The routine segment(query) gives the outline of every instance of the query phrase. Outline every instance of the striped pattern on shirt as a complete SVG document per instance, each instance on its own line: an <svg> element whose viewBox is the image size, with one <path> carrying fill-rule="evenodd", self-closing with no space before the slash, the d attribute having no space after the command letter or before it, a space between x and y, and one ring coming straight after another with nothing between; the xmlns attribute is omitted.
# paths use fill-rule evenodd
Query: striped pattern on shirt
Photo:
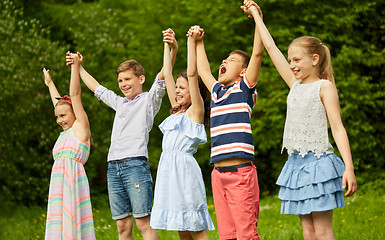
<svg viewBox="0 0 385 240"><path fill-rule="evenodd" d="M54 147L53 152L54 164L52 169L49 192L47 216L45 239L95 239L93 219L90 197L89 185L85 170L83 166L86 162L90 153L90 141L86 142L81 142L75 137L72 128L61 133Z"/></svg>
<svg viewBox="0 0 385 240"><path fill-rule="evenodd" d="M237 81L232 85L225 87L218 82L214 83L211 90L212 95L210 119L211 125L210 131L211 137L211 164L228 158L243 158L251 160L254 160L254 149L251 126L250 122L252 110L257 98L256 85L250 86L247 82L245 76L241 81Z"/></svg>

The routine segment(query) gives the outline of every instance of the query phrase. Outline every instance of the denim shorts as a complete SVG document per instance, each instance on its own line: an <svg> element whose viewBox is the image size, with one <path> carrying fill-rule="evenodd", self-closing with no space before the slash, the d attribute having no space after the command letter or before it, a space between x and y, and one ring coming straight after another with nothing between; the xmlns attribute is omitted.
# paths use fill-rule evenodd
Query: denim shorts
<svg viewBox="0 0 385 240"><path fill-rule="evenodd" d="M147 158L145 157L134 157L113 161L109 161L108 164L107 178L109 199L112 216L114 220L122 219L132 215L135 218L139 218L147 216L151 214L153 194L153 183Z"/></svg>

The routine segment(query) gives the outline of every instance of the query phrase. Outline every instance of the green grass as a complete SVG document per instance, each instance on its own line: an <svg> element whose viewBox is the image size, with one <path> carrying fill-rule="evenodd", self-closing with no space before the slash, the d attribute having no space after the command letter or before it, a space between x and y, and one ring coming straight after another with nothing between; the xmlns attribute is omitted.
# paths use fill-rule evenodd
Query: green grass
<svg viewBox="0 0 385 240"><path fill-rule="evenodd" d="M335 210L333 220L336 239L357 239L372 240L377 239L381 240L385 239L385 233L384 229L385 219L385 195L384 180L379 184L374 183L362 186L358 192L352 197L344 199L346 206ZM1 204L0 209L0 239L4 240L39 239L44 239L46 208L42 207L28 207L6 204L8 205ZM280 200L275 196L263 196L261 200L259 224L258 229L262 239L287 240L303 239L301 225L297 216L279 214L280 204ZM93 210L96 238L104 240L107 239L118 239L118 236L115 223L111 218L107 196L98 196L93 198ZM171 231L158 231L159 238L162 240L168 240L179 239L177 232ZM212 202L212 198L208 197L208 201L209 210L216 227L215 209ZM208 232L210 239L218 239L218 235L217 230ZM138 230L134 226L134 235L135 239L142 239Z"/></svg>

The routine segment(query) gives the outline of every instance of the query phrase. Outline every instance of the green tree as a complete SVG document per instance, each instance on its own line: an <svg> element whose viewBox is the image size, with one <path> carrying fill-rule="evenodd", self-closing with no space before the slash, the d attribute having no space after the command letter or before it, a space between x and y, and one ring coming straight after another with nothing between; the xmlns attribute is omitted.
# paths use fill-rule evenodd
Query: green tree
<svg viewBox="0 0 385 240"><path fill-rule="evenodd" d="M0 118L2 129L0 144L2 155L0 159L0 169L2 173L0 178L2 197L9 195L9 199L27 204L32 203L41 203L46 198L48 190L49 173L52 165L52 158L50 151L59 132L59 128L56 127L52 104L44 82L42 71L43 67L49 68L53 79L61 93L68 92L69 85L67 80L70 74L65 66L65 47L59 46L57 42L52 42L47 38L49 31L43 28L38 20L23 20L23 13L21 9L16 9L12 2L3 0L0 4L1 13L0 22L0 34L1 38L0 45L2 52L0 59L1 88L0 101Z"/></svg>
<svg viewBox="0 0 385 240"><path fill-rule="evenodd" d="M231 50L240 49L251 53L254 30L254 22L245 15L240 8L242 1L211 0L204 2L197 0L90 1L60 0L20 0L15 2L16 8L9 0L1 3L0 27L2 54L0 58L0 67L2 92L0 96L1 122L4 128L0 144L3 154L0 163L2 190L6 193L14 193L13 200L34 203L44 202L48 191L49 172L52 164L51 149L60 129L55 124L48 92L43 84L42 67L50 68L54 80L61 92L68 91L69 70L64 66L64 53L68 50L81 52L85 58L83 65L100 83L120 94L115 75L116 66L128 59L137 59L147 71L144 90L148 90L161 67L163 46L161 31L169 27L175 30L179 45L179 49L174 71L175 76L186 68L186 33L190 26L198 24L205 29L205 44L213 75L217 77L218 67ZM385 3L378 0L365 0L357 2L345 0L322 1L308 0L269 0L260 2L264 15L264 20L279 48L286 54L288 45L296 37L310 35L318 37L330 48L337 86L339 93L343 122L350 138L352 154L358 177L363 176L376 177L376 171L384 171L383 144L385 126L384 108ZM286 99L289 89L281 79L267 54L264 55L258 87L258 100L252 115L253 136L255 143L255 163L258 168L261 193L277 192L276 179L287 157L285 153L281 154L282 139L286 110ZM83 92L84 105L90 121L93 140L92 153L86 167L91 186L91 195L106 191L106 158L109 146L114 112L96 99L85 86ZM154 178L161 150L162 135L158 128L159 123L168 116L170 106L166 96L150 134L149 152L150 164ZM201 167L208 190L210 190L210 172L213 166L209 164L210 148L209 143L199 147L196 157ZM372 174L360 174L364 171Z"/></svg>

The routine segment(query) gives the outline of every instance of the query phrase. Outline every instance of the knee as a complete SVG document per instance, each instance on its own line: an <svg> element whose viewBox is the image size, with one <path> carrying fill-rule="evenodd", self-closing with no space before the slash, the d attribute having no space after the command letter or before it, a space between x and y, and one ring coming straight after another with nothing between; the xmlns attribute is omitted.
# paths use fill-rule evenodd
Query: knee
<svg viewBox="0 0 385 240"><path fill-rule="evenodd" d="M334 234L332 229L328 228L316 228L315 233L316 239L334 239Z"/></svg>
<svg viewBox="0 0 385 240"><path fill-rule="evenodd" d="M137 218L136 221L136 225L138 229L142 232L146 232L147 230L151 229L150 226L150 218L149 216L147 217L141 218Z"/></svg>
<svg viewBox="0 0 385 240"><path fill-rule="evenodd" d="M316 238L315 230L314 228L309 226L305 227L303 225L303 235L305 240L315 240Z"/></svg>
<svg viewBox="0 0 385 240"><path fill-rule="evenodd" d="M132 228L130 226L129 221L125 220L127 219L123 219L121 220L117 220L116 222L117 228L119 235L126 234L124 235L128 235L131 234L132 230Z"/></svg>

